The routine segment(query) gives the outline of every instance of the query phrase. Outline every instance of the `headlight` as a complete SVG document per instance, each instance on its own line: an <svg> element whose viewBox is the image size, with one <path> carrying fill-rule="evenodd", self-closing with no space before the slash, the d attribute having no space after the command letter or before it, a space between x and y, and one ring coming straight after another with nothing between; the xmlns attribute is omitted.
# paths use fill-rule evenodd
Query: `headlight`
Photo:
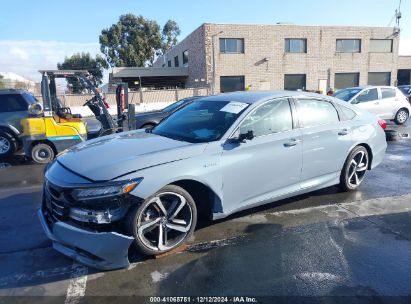
<svg viewBox="0 0 411 304"><path fill-rule="evenodd" d="M144 179L139 177L138 179L120 182L108 183L106 185L81 188L74 189L72 192L72 195L75 199L80 201L85 200L103 198L111 197L129 193Z"/></svg>

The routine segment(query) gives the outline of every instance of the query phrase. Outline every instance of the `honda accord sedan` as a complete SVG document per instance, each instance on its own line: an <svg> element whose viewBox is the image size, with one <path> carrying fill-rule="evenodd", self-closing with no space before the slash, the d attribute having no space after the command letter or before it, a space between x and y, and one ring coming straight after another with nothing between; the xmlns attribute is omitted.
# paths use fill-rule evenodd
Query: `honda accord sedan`
<svg viewBox="0 0 411 304"><path fill-rule="evenodd" d="M238 211L337 184L346 191L358 189L368 172L382 162L386 148L385 134L382 127L385 123L372 114L331 97L301 92L238 92L200 98L175 112L152 129L140 130L111 135L82 143L64 152L46 168L42 208L37 212L43 227L56 250L84 264L101 269L128 267L128 250L133 246L145 255L157 255L172 250L188 241L194 231L198 217L220 219Z"/></svg>

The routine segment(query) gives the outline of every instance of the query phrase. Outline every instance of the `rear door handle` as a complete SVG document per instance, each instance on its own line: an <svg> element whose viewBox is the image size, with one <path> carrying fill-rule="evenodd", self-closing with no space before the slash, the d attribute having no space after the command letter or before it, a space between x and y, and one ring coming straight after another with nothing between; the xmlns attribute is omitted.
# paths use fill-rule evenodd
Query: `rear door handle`
<svg viewBox="0 0 411 304"><path fill-rule="evenodd" d="M297 139L291 139L290 141L283 144L286 147L290 147L295 146L301 142L303 140Z"/></svg>
<svg viewBox="0 0 411 304"><path fill-rule="evenodd" d="M347 129L342 129L342 130L338 132L338 135L342 136L347 135L349 134L349 130Z"/></svg>

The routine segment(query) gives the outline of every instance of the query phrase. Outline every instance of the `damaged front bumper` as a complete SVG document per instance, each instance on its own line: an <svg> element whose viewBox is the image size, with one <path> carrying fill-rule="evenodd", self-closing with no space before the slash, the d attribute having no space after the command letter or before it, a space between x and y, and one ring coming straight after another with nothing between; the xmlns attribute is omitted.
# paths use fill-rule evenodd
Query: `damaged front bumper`
<svg viewBox="0 0 411 304"><path fill-rule="evenodd" d="M48 238L52 240L54 249L67 256L83 264L102 270L108 270L129 267L128 251L130 246L134 239L133 237L114 232L93 232L78 228L63 222L48 223L41 209L39 209L37 213L43 228Z"/></svg>

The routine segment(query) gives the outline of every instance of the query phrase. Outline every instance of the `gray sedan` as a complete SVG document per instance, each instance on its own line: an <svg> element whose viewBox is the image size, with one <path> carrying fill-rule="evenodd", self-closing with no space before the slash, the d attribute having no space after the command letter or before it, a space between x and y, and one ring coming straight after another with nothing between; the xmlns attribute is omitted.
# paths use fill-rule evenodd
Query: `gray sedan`
<svg viewBox="0 0 411 304"><path fill-rule="evenodd" d="M169 251L186 242L194 231L198 217L222 218L241 210L338 184L344 190L357 190L368 172L382 162L387 146L383 129L385 123L373 115L331 97L299 92L240 92L200 98L172 114L153 129L114 134L77 145L59 156L46 170L42 209L38 213L44 229L58 251L88 265L103 269L127 267L129 246L134 246L143 254L156 255Z"/></svg>

